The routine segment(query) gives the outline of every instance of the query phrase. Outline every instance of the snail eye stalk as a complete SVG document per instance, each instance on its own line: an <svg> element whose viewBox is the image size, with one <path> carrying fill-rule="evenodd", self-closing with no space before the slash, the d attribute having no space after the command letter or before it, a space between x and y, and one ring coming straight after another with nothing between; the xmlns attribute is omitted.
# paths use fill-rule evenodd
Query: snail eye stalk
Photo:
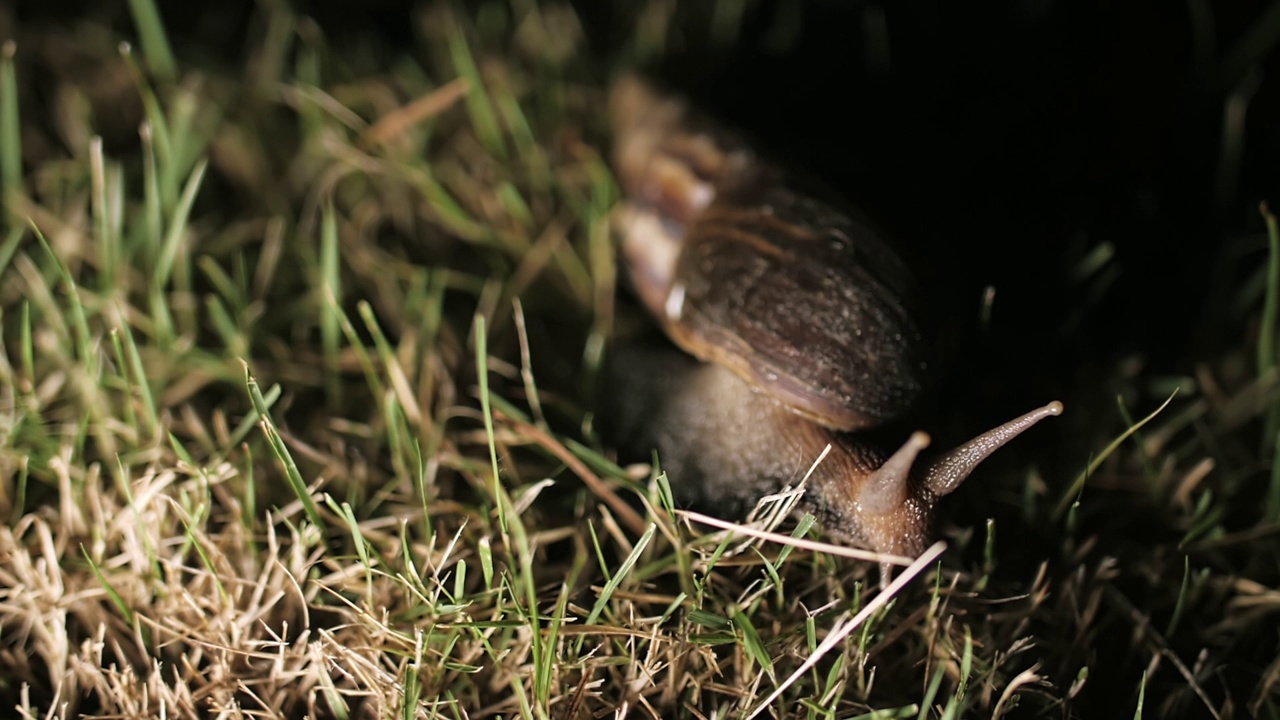
<svg viewBox="0 0 1280 720"><path fill-rule="evenodd" d="M912 466L921 451L930 444L930 436L923 432L917 431L877 470L866 479L859 493L858 500L859 505L864 511L877 514L887 513L900 507L906 500L909 490L908 483Z"/></svg>
<svg viewBox="0 0 1280 720"><path fill-rule="evenodd" d="M954 491L971 473L978 465L995 451L1046 417L1061 415L1063 411L1062 403L1055 401L978 436L934 460L924 472L924 484L938 496L944 496Z"/></svg>

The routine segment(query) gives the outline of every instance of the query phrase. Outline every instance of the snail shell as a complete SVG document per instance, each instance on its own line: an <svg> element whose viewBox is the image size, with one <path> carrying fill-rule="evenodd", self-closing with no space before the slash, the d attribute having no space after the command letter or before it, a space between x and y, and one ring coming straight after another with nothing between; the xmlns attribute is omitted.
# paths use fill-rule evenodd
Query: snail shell
<svg viewBox="0 0 1280 720"><path fill-rule="evenodd" d="M615 134L615 164L625 197L617 215L622 254L633 290L678 348L702 362L677 353L630 348L615 361L615 376L629 384L644 383L645 391L617 393L614 434L622 446L643 454L655 448L680 500L734 515L804 474L829 443L833 450L810 477L803 503L831 533L857 545L893 554L919 554L927 542L934 506L992 452L1041 419L1063 411L1057 401L1022 416L928 462L916 462L930 437L917 431L895 452L885 450L873 430L904 416L923 394L927 367L911 275L891 244L866 221L815 195L800 190L784 170L759 158L738 136L693 113L681 99L661 94L635 75L616 82L609 103Z"/></svg>
<svg viewBox="0 0 1280 720"><path fill-rule="evenodd" d="M922 338L911 299L919 295L905 266L888 242L868 225L823 200L795 191L780 170L759 161L737 141L713 141L710 133L692 133L681 124L688 114L680 101L659 96L639 78L628 77L616 84L611 102L617 130L619 175L630 202L621 214L623 249L636 291L677 346L700 359L721 364L794 411L826 426L846 430L878 426L904 415L923 393L926 368Z"/></svg>

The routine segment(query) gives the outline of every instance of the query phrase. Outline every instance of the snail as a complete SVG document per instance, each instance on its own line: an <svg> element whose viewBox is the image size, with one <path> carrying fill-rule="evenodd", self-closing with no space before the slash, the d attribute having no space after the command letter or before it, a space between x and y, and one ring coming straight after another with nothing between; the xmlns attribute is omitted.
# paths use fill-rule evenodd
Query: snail
<svg viewBox="0 0 1280 720"><path fill-rule="evenodd" d="M881 553L916 556L926 548L937 500L955 490L982 460L1039 421L1062 412L1061 402L1049 403L933 458L921 457L931 438L918 430L897 448L883 445L881 429L906 415L924 394L928 369L912 276L894 248L870 223L816 194L797 189L795 178L757 155L740 137L693 112L683 99L664 94L636 75L615 80L608 102L614 135L614 165L624 196L614 216L625 272L637 297L678 349L628 348L619 353L620 374L643 375L644 390L619 392L611 437L640 454L655 450L679 503L706 506L723 515L745 512L764 496L801 479L829 444L831 452L812 469L801 503L834 538Z"/></svg>

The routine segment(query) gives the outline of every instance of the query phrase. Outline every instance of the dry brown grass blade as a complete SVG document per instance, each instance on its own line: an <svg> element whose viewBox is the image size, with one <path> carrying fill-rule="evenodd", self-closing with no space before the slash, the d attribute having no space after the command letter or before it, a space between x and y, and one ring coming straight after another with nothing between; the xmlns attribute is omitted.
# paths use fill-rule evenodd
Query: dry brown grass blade
<svg viewBox="0 0 1280 720"><path fill-rule="evenodd" d="M811 668L834 647L845 640L850 634L873 614L885 606L913 580L940 556L947 547L945 541L939 541L929 548L851 619L834 627L805 662L771 692L744 720L751 720L758 715Z"/></svg>
<svg viewBox="0 0 1280 720"><path fill-rule="evenodd" d="M690 520L739 534L836 556L847 557L857 560L905 566L913 565L914 561L911 557L879 553L843 545L819 542L758 529L750 526L723 520L694 511L676 510L677 514Z"/></svg>
<svg viewBox="0 0 1280 720"><path fill-rule="evenodd" d="M386 114L361 134L359 142L364 147L382 145L398 137L410 127L441 114L451 108L469 92L470 85L466 78L459 77L439 87L396 111Z"/></svg>

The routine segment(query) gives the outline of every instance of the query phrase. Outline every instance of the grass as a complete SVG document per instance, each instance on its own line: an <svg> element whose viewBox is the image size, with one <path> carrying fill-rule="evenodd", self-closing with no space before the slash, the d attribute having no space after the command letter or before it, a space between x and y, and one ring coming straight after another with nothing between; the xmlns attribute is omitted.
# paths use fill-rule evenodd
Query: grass
<svg viewBox="0 0 1280 720"><path fill-rule="evenodd" d="M946 538L881 591L874 561L812 541L810 516L776 534L705 528L674 507L665 474L617 466L595 436L589 408L608 339L638 321L619 306L608 216L618 194L604 156L603 89L572 7L556 3L483 4L473 14L432 2L419 11L416 47L393 56L334 55L321 27L283 2L254 5L259 34L245 67L188 59L151 2L130 1L141 53L107 31L81 33L78 52L123 78L105 111L137 105L143 123L136 143L110 153L75 77L55 76L55 89L73 100L54 106L20 104L30 50L20 35L0 56L0 174L7 211L0 259L0 513L11 519L0 531L0 705L25 717L754 717L857 718L1280 716L1277 638L1280 466L1274 325L1280 305L1280 240L1264 206L1266 237L1239 240L1260 261L1234 348L1199 365L1196 378L1113 373L1130 385L1118 410L1092 417L1087 451L1055 471L1027 459L1005 479L1022 511L972 530L947 525ZM673 17L668 3L652 2L616 62L662 53ZM718 2L710 12L716 43L734 42L743 6ZM1102 242L1073 269L1090 297L1089 278L1109 277L1110 245ZM91 138L87 146L18 153L23 137Z"/></svg>

